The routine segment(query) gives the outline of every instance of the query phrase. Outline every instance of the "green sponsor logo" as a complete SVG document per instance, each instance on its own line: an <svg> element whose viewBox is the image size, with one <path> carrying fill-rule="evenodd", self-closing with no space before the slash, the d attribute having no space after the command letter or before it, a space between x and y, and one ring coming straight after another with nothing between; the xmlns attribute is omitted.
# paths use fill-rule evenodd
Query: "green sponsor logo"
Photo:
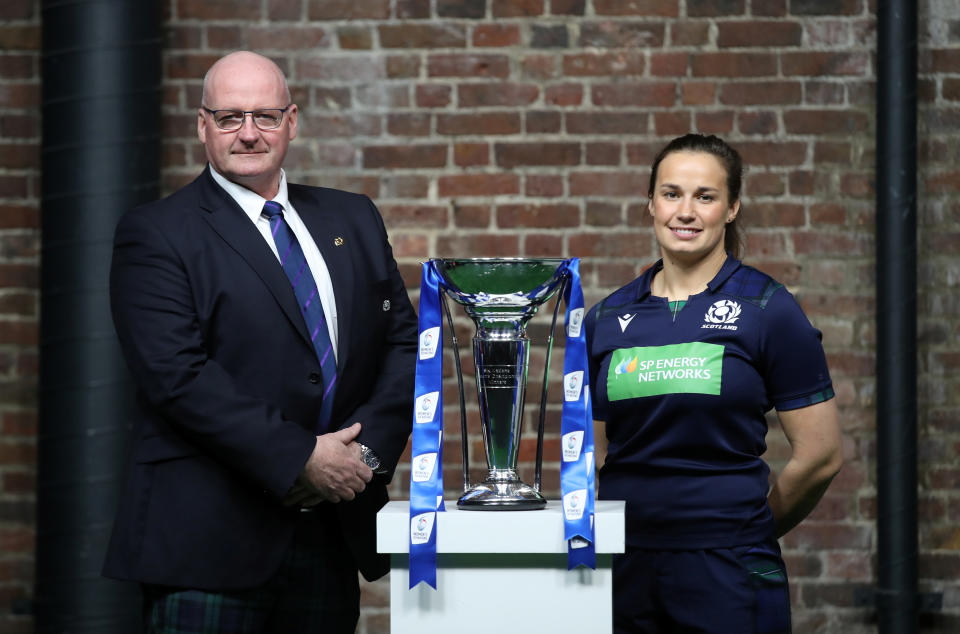
<svg viewBox="0 0 960 634"><path fill-rule="evenodd" d="M700 342L653 347L637 347L613 351L607 379L607 393L610 401L649 396L679 393L720 394L724 346Z"/></svg>

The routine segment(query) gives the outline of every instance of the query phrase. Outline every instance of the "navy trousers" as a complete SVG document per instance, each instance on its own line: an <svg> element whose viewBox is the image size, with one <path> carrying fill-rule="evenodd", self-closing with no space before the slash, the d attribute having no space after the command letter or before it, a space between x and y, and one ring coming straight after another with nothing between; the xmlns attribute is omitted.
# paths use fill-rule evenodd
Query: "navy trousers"
<svg viewBox="0 0 960 634"><path fill-rule="evenodd" d="M303 513L291 546L280 569L268 582L261 587L236 591L210 592L193 589L143 585L145 633L154 634L354 634L359 616L359 593L358 570L330 514L319 510L312 513Z"/></svg>
<svg viewBox="0 0 960 634"><path fill-rule="evenodd" d="M761 544L723 549L671 551L629 549L624 554L615 556L613 564L614 630L617 634L702 633L717 634L789 634L791 630L789 591L786 572L776 540L770 540Z"/></svg>

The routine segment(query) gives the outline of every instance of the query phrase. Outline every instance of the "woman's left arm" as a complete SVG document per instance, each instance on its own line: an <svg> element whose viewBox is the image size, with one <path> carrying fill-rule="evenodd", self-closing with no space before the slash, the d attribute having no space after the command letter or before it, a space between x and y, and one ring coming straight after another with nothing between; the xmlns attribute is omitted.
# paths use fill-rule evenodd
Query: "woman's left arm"
<svg viewBox="0 0 960 634"><path fill-rule="evenodd" d="M835 398L820 403L796 409L778 412L782 428L791 446L791 457L777 478L768 496L768 501L776 522L776 537L781 537L798 524L813 510L842 466L841 436Z"/></svg>

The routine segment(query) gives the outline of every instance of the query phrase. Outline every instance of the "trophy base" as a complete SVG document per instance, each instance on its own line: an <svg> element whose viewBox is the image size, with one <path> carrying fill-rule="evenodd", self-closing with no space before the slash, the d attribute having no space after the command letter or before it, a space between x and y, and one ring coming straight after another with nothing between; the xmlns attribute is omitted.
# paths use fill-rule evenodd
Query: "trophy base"
<svg viewBox="0 0 960 634"><path fill-rule="evenodd" d="M472 487L457 501L458 508L464 510L498 510L505 511L536 510L545 508L547 502L545 498L533 488L519 481L493 481L489 480Z"/></svg>

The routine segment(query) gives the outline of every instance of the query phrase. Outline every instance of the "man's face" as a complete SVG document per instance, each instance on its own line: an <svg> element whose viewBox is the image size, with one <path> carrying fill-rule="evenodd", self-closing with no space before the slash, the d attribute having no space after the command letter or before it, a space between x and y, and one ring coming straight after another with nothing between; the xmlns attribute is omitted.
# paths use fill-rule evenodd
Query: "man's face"
<svg viewBox="0 0 960 634"><path fill-rule="evenodd" d="M270 199L276 194L281 167L290 141L296 136L298 111L296 104L288 104L284 81L278 70L266 60L252 56L242 55L222 60L208 74L203 106L213 110L252 111L262 109L277 109L289 106L279 127L263 131L255 124L252 116L246 115L239 130L225 131L218 128L213 115L201 108L198 112L198 135L206 150L207 159L216 171L228 179Z"/></svg>

